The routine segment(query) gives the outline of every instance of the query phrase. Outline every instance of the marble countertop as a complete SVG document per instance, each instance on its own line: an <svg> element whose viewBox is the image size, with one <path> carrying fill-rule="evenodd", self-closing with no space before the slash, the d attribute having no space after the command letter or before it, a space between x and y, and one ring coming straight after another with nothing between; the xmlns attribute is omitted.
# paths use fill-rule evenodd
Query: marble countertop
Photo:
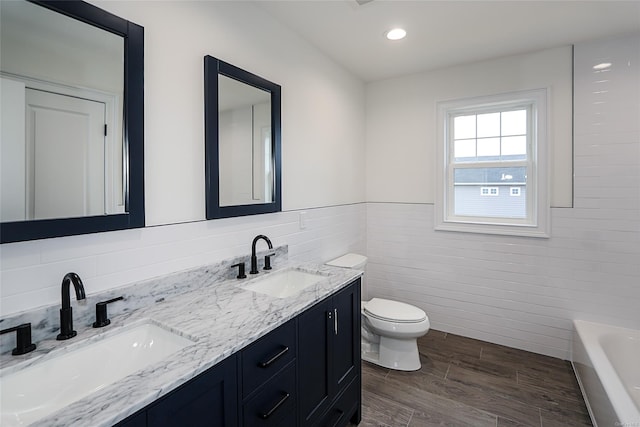
<svg viewBox="0 0 640 427"><path fill-rule="evenodd" d="M343 287L361 275L361 271L338 268L323 265L288 262L269 272L262 271L255 277L210 282L197 275L193 280L201 280L202 286L193 286L191 291L165 299L142 308L111 317L111 325L102 329L85 328L78 331L78 336L61 346L61 341L49 340L38 343L38 353L2 370L5 371L24 368L39 361L79 347L88 340L97 340L139 323L152 322L196 341L164 360L126 377L32 424L34 426L110 426L122 420L208 369ZM240 287L287 268L291 268L327 276L318 283L290 297L281 299L245 290Z"/></svg>

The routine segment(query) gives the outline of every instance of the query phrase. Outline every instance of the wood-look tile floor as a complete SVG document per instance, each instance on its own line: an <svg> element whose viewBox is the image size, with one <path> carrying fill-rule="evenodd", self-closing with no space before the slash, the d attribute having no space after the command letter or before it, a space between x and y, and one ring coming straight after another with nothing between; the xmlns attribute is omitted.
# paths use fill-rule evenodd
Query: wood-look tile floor
<svg viewBox="0 0 640 427"><path fill-rule="evenodd" d="M566 361L459 336L432 330L418 341L422 366L418 372L405 372L390 370L363 361L362 420L359 427L401 427L444 426L501 427L524 426L547 427L579 427L592 425L570 364Z"/></svg>

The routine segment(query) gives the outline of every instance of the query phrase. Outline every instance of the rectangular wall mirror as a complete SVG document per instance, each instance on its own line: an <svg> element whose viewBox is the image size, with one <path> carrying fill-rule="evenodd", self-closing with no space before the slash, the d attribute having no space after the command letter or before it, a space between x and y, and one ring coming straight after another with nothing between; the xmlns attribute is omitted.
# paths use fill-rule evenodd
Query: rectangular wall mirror
<svg viewBox="0 0 640 427"><path fill-rule="evenodd" d="M280 86L253 74L210 56L205 56L205 146L206 168L206 218L211 219L277 212L281 210L280 97Z"/></svg>
<svg viewBox="0 0 640 427"><path fill-rule="evenodd" d="M1 11L0 82L2 125L0 137L1 172L0 179L0 214L2 243L138 227L144 226L143 101L144 29L139 26L82 1L16 1L0 2Z"/></svg>

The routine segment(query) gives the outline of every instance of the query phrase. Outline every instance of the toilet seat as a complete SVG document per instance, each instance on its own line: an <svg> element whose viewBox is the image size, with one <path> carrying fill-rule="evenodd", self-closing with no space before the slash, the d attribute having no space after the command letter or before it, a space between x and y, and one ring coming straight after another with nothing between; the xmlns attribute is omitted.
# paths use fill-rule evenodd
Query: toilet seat
<svg viewBox="0 0 640 427"><path fill-rule="evenodd" d="M419 308L406 303L378 298L374 298L369 301L362 304L364 309L365 314L374 318L384 321L399 323L418 323L424 321L427 317L426 313Z"/></svg>

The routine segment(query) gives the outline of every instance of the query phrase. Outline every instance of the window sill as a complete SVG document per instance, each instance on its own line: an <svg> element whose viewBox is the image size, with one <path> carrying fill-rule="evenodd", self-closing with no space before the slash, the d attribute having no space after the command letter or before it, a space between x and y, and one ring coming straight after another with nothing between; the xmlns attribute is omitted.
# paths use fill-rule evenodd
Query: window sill
<svg viewBox="0 0 640 427"><path fill-rule="evenodd" d="M435 231L443 231L462 232L493 235L500 235L526 237L541 238L550 238L550 234L548 230L544 229L540 226L523 225L480 223L450 222L444 222L435 226Z"/></svg>

